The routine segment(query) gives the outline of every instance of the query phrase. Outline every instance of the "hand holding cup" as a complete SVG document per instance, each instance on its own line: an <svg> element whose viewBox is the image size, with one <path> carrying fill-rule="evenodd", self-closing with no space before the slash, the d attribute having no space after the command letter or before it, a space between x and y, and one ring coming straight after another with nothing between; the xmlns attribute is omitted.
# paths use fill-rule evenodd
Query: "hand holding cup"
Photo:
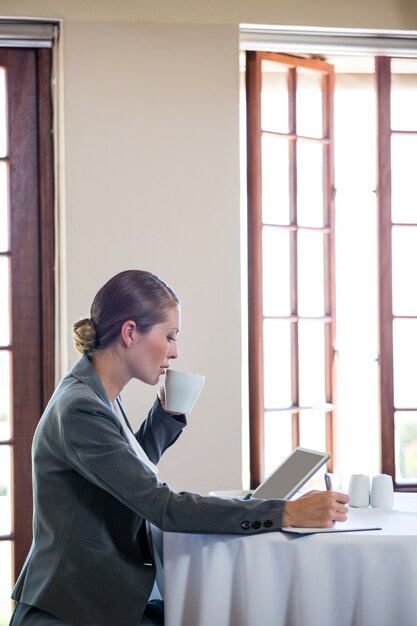
<svg viewBox="0 0 417 626"><path fill-rule="evenodd" d="M168 369L166 373L164 389L165 399L165 410L170 413L177 414L184 414L188 415L191 411L196 401L199 396L205 381L205 376L197 374Z"/></svg>

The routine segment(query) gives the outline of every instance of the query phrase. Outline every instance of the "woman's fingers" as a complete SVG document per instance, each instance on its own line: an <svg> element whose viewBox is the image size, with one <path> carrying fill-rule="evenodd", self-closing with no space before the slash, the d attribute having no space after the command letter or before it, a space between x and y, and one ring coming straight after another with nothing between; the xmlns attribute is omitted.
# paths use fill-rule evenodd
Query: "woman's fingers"
<svg viewBox="0 0 417 626"><path fill-rule="evenodd" d="M165 408L165 391L164 386L160 386L158 390L158 397L160 401L163 408Z"/></svg>
<svg viewBox="0 0 417 626"><path fill-rule="evenodd" d="M342 493L331 491L325 491L316 493L307 494L303 497L297 500L287 502L284 509L283 526L317 527L329 527L333 526L335 522L342 522L347 520L349 496Z"/></svg>

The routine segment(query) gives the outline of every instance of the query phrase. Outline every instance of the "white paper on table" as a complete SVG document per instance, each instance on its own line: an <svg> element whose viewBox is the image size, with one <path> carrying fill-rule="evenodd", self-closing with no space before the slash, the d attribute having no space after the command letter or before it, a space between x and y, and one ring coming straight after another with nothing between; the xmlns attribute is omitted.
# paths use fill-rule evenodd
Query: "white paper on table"
<svg viewBox="0 0 417 626"><path fill-rule="evenodd" d="M338 524L338 522L335 526L328 528L316 528L290 527L292 526L283 527L281 531L297 534L306 534L325 533L346 532L369 531L382 530L382 527L376 526L370 526L354 524L342 523Z"/></svg>

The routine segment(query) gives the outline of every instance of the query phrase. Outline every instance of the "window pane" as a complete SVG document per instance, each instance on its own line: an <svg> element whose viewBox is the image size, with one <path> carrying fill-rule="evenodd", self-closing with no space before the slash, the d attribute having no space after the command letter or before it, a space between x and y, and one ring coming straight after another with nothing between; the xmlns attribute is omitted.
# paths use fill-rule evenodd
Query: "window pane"
<svg viewBox="0 0 417 626"><path fill-rule="evenodd" d="M9 226L8 203L8 165L4 162L0 162L0 252L9 251Z"/></svg>
<svg viewBox="0 0 417 626"><path fill-rule="evenodd" d="M335 72L335 104L334 108L335 120L335 139L334 143L335 157L335 176L337 193L336 200L338 202L341 192L348 193L354 197L356 204L361 201L364 193L368 194L374 190L376 185L376 131L375 114L376 108L375 85L375 79L373 74L348 74ZM358 137L362 149L358 150Z"/></svg>
<svg viewBox="0 0 417 626"><path fill-rule="evenodd" d="M300 410L300 446L319 451L326 451L326 415L324 411L314 410Z"/></svg>
<svg viewBox="0 0 417 626"><path fill-rule="evenodd" d="M335 233L336 247L336 284L337 342L339 351L346 351L353 359L358 350L367 352L368 358L375 359L378 353L378 318L377 239L376 200L373 192L364 193L359 200L353 192L337 192L336 212L337 216Z"/></svg>
<svg viewBox="0 0 417 626"><path fill-rule="evenodd" d="M289 128L288 101L288 70L283 66L275 62L267 61L262 61L262 80L261 103L261 129L266 130L284 133L288 133Z"/></svg>
<svg viewBox="0 0 417 626"><path fill-rule="evenodd" d="M289 155L288 140L273 135L263 134L262 139L262 219L264 223L279 224L289 224Z"/></svg>
<svg viewBox="0 0 417 626"><path fill-rule="evenodd" d="M266 477L292 452L292 417L290 412L282 411L265 412L264 422L265 426L264 434L265 472Z"/></svg>
<svg viewBox="0 0 417 626"><path fill-rule="evenodd" d="M11 428L10 426L11 422L10 415L11 417L10 386L10 355L9 351L0 351L0 441L6 441L10 439L11 433Z"/></svg>
<svg viewBox="0 0 417 626"><path fill-rule="evenodd" d="M393 275L392 279L393 299L393 311L394 315L417 315L417 228L394 227L392 233L392 269Z"/></svg>
<svg viewBox="0 0 417 626"><path fill-rule="evenodd" d="M393 354L394 376L394 403L396 407L412 408L417 406L417 388L416 381L415 360L417 352L417 320L403 319L395 319L393 325Z"/></svg>
<svg viewBox="0 0 417 626"><path fill-rule="evenodd" d="M416 165L417 143L417 136L409 135L394 136L391 141L392 160L391 164L392 182L392 222L417 223L417 186Z"/></svg>
<svg viewBox="0 0 417 626"><path fill-rule="evenodd" d="M394 415L395 431L395 436L396 478L397 482L417 482L417 411L404 412L398 411Z"/></svg>
<svg viewBox="0 0 417 626"><path fill-rule="evenodd" d="M391 63L392 76L391 79L391 127L395 130L417 130L417 118L416 114L417 108L417 59L393 59Z"/></svg>
<svg viewBox="0 0 417 626"><path fill-rule="evenodd" d="M0 535L7 535L11 534L11 457L10 453L11 449L9 445L1 445L0 448Z"/></svg>
<svg viewBox="0 0 417 626"><path fill-rule="evenodd" d="M10 266L8 257L0 257L0 346L8 346L10 342L10 317L9 306L10 298L9 289L10 283L9 274Z"/></svg>
<svg viewBox="0 0 417 626"><path fill-rule="evenodd" d="M347 176L342 191L337 190L335 234L336 248L335 280L336 284L337 376L337 426L334 439L337 452L337 466L342 485L348 485L351 473L362 473L373 475L379 473L380 455L379 445L380 435L378 396L378 342L377 217L375 193L363 187L358 194L356 187L356 165L352 175L355 185L349 189L347 185ZM373 143L368 136L364 142L366 156L373 151Z"/></svg>
<svg viewBox="0 0 417 626"><path fill-rule="evenodd" d="M290 330L291 326L290 322L279 320L270 320L264 320L264 384L265 406L268 408L283 408L291 406L292 402L291 389L291 345Z"/></svg>
<svg viewBox="0 0 417 626"><path fill-rule="evenodd" d="M299 320L299 394L301 406L312 406L323 405L325 401L325 342L324 323L308 320Z"/></svg>
<svg viewBox="0 0 417 626"><path fill-rule="evenodd" d="M1 565L0 588L0 625L5 626L9 623L12 611L12 602L10 596L12 588L12 543L9 541L0 541L0 561Z"/></svg>
<svg viewBox="0 0 417 626"><path fill-rule="evenodd" d="M6 73L5 68L1 67L0 70L0 157L4 157L7 156L7 134L6 95Z"/></svg>
<svg viewBox="0 0 417 626"><path fill-rule="evenodd" d="M321 74L305 68L297 68L297 90L296 94L297 102L297 135L313 137L322 137L323 131L322 121L323 113Z"/></svg>
<svg viewBox="0 0 417 626"><path fill-rule="evenodd" d="M290 254L289 231L274 228L264 227L263 232L263 312L265 316L286 316L290 314Z"/></svg>
<svg viewBox="0 0 417 626"><path fill-rule="evenodd" d="M297 222L299 225L323 227L323 147L319 144L300 140L297 143Z"/></svg>
<svg viewBox="0 0 417 626"><path fill-rule="evenodd" d="M300 316L322 316L324 313L324 281L323 258L323 234L320 232L308 231L298 231L298 312Z"/></svg>

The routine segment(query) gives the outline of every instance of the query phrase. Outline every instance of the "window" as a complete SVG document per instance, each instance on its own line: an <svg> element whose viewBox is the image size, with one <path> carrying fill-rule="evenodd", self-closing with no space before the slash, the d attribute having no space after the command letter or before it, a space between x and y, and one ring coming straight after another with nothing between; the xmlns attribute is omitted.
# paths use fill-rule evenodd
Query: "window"
<svg viewBox="0 0 417 626"><path fill-rule="evenodd" d="M54 384L54 212L52 135L51 80L51 49L0 48L0 561L3 567L0 582L0 624L8 623L11 608L10 593L12 582L20 571L31 543L32 531L31 445L34 430Z"/></svg>
<svg viewBox="0 0 417 626"><path fill-rule="evenodd" d="M333 67L327 63L274 54L251 52L247 54L248 142L249 263L252 271L249 288L250 306L249 320L251 357L249 366L251 382L258 376L257 384L251 386L252 443L257 435L257 456L252 445L252 478L256 484L261 480L264 469L266 474L295 446L332 450L332 401L333 298L332 263L333 202L332 117Z"/></svg>
<svg viewBox="0 0 417 626"><path fill-rule="evenodd" d="M413 164L417 148L417 59L407 61L408 72L404 73L404 61L400 59L381 58L376 60L376 68L378 103L378 123L379 157L378 161L380 212L379 234L380 246L380 339L382 454L382 469L393 476L397 490L417 490L417 395L415 382L414 363L417 346L417 304L416 295L417 273L417 186Z"/></svg>
<svg viewBox="0 0 417 626"><path fill-rule="evenodd" d="M401 58L362 56L362 63L330 52L320 60L267 53L251 52L247 53L248 202L250 437L252 487L297 444L332 451L334 470L345 485L348 471L366 471L366 467L355 467L355 456L364 459L364 447L377 457L374 472L383 471L393 475L397 489L417 489L417 471L414 450L417 446L417 399L412 381L412 355L417 343L417 310L414 304L413 286L416 278L417 196L412 167L417 138L417 60ZM335 151L332 147L332 121L335 117ZM350 153L343 150L349 142L354 147ZM331 176L335 153L335 181ZM349 60L351 69L339 69ZM381 438L381 456L375 439ZM333 82L332 65L337 66Z"/></svg>

